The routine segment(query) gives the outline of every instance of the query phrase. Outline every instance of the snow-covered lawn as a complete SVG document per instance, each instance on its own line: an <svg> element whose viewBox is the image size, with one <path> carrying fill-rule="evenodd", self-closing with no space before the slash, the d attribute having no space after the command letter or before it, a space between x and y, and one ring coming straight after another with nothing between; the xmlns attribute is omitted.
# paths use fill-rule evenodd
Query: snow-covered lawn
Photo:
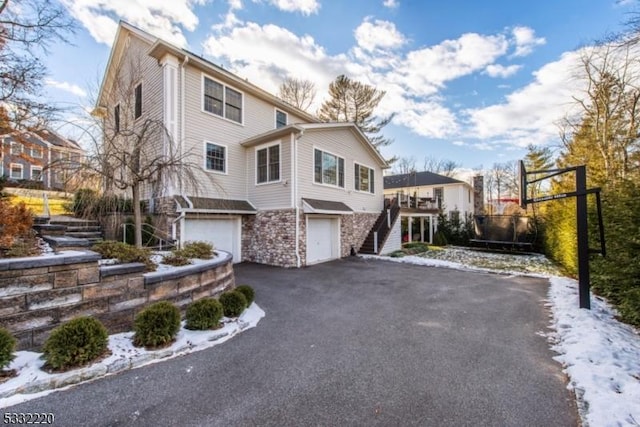
<svg viewBox="0 0 640 427"><path fill-rule="evenodd" d="M552 313L551 332L544 334L548 339L553 350L559 354L554 359L561 363L569 379L568 388L575 392L581 417L584 425L593 427L608 426L640 426L640 332L616 320L616 311L603 299L592 295L592 310L578 309L578 298L577 281L560 275L556 267L542 255L510 254L497 254L458 248L448 248L440 250L432 250L423 254L398 258L364 256L369 259L379 258L395 262L517 275L526 275L549 278L548 305Z"/></svg>

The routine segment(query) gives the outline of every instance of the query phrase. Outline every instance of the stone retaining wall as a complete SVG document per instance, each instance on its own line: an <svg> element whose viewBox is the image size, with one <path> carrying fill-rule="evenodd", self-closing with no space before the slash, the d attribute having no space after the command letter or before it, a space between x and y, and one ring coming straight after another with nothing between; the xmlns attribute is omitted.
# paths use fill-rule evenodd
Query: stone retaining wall
<svg viewBox="0 0 640 427"><path fill-rule="evenodd" d="M46 257L11 259L0 260L0 324L11 332L18 340L18 350L38 349L45 341L53 328L76 317L85 315L94 316L104 323L111 334L131 330L135 315L147 305L160 300L170 301L184 310L190 302L209 296L215 296L236 286L231 255L224 252L216 259L167 271L143 273L144 264L129 264L106 266L98 266L100 255L93 252L70 251Z"/></svg>

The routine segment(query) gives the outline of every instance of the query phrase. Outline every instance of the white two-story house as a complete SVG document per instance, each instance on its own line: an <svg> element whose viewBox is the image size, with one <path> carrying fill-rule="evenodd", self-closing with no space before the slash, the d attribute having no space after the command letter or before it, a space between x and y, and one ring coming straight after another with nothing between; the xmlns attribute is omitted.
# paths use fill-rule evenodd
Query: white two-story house
<svg viewBox="0 0 640 427"><path fill-rule="evenodd" d="M151 120L163 122L166 133L149 142L157 152L170 151L174 145L198 184L175 178L158 186L151 183L145 187L142 198L149 201L157 213L165 214L167 221L163 226L182 243L192 240L211 241L217 248L233 253L234 262L248 261L290 267L304 266L349 255L352 249L358 250L382 211L384 202L382 169L387 167L385 160L356 126L350 123L323 123L244 79L188 51L178 48L122 21L119 26L95 110L113 126L105 126L105 132L116 131Z"/></svg>

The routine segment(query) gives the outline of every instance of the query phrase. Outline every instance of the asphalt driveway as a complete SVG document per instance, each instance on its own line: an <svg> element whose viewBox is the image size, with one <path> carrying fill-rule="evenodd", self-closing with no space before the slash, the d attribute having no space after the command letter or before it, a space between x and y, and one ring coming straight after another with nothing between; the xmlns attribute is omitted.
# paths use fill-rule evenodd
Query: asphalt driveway
<svg viewBox="0 0 640 427"><path fill-rule="evenodd" d="M544 338L536 333L547 330L548 314L543 305L548 287L547 280L477 273L350 258L297 270L289 270L252 264L236 266L236 281L254 286L258 303L267 313L258 326L214 348L102 379L3 410L6 412L54 412L57 425L214 426L308 426L378 425L383 426L573 426L578 424L573 396L566 389L565 380Z"/></svg>

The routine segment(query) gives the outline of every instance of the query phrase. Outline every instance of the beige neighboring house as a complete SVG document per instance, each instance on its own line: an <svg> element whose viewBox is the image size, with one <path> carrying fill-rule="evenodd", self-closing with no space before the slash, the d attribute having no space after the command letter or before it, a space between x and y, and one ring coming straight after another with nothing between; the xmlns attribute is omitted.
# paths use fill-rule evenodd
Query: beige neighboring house
<svg viewBox="0 0 640 427"><path fill-rule="evenodd" d="M0 136L0 175L6 179L9 186L37 186L44 189L59 190L64 190L66 185L72 178L85 154L84 150L73 140L64 137L50 130L14 132Z"/></svg>
<svg viewBox="0 0 640 427"><path fill-rule="evenodd" d="M288 267L300 267L343 257L360 248L384 208L383 169L389 166L356 125L348 123L323 123L244 79L190 52L168 43L122 21L119 26L101 88L96 111L120 126L127 120L139 123L145 120L161 120L171 141L176 141L188 160L202 166L193 171L202 185L196 189L179 180L157 187L148 185L141 198L148 200L154 211L169 218L162 227L182 243L193 240L210 241L217 248L232 253L234 262L248 261ZM119 76L127 76L134 89L129 91L115 91ZM156 150L166 150L167 140L160 139L155 143Z"/></svg>
<svg viewBox="0 0 640 427"><path fill-rule="evenodd" d="M437 216L442 211L450 218L454 215L459 215L461 220L476 213L474 188L468 183L453 178L426 171L403 174L384 176L384 195L389 200L393 200L399 203L403 232L403 241L410 241L417 240L431 243L433 239L433 234L437 228Z"/></svg>

